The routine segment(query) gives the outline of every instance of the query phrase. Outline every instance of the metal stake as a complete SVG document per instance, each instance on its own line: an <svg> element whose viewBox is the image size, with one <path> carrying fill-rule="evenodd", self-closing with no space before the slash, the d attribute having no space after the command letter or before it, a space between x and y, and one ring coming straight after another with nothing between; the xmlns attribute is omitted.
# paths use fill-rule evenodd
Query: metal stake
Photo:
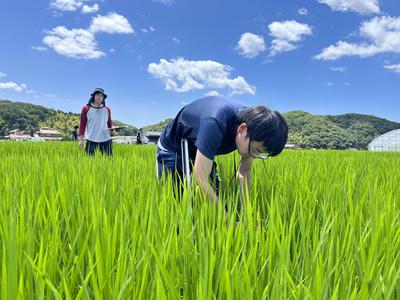
<svg viewBox="0 0 400 300"><path fill-rule="evenodd" d="M190 177L190 165L189 154L188 143L187 139L181 139L181 147L182 165L183 179L186 183L186 186L189 187L191 178Z"/></svg>

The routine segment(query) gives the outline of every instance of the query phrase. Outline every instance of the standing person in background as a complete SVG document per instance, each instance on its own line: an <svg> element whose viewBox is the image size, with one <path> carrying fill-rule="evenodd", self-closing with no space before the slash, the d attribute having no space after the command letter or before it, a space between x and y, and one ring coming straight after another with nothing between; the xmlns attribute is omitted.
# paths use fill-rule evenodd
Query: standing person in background
<svg viewBox="0 0 400 300"><path fill-rule="evenodd" d="M137 145L141 145L142 143L142 129L140 129L142 128L138 129L136 139L136 143Z"/></svg>
<svg viewBox="0 0 400 300"><path fill-rule="evenodd" d="M74 129L71 134L71 137L73 141L77 141L78 139L78 131L77 131L79 127L80 126L74 126Z"/></svg>
<svg viewBox="0 0 400 300"><path fill-rule="evenodd" d="M100 150L102 154L112 155L112 139L110 133L110 129L112 128L111 109L104 103L107 96L102 88L96 88L91 95L89 101L82 109L80 118L79 135L80 142L78 147L83 148L84 142L84 136L86 132L86 141L87 139L85 150L88 155L94 155L96 148Z"/></svg>

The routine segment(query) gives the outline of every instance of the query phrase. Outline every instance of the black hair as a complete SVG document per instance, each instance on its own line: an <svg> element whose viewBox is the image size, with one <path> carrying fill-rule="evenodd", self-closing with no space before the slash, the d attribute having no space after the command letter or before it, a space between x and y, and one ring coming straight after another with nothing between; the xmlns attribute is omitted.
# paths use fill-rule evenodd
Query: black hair
<svg viewBox="0 0 400 300"><path fill-rule="evenodd" d="M102 92L97 92L93 94L92 94L87 104L87 105L91 105L94 101L95 94L100 93ZM105 98L104 96L102 103L104 106L106 105Z"/></svg>
<svg viewBox="0 0 400 300"><path fill-rule="evenodd" d="M281 153L286 143L288 136L288 128L286 120L279 112L271 110L261 105L250 107L243 110L239 113L239 124L246 123L248 129L246 137L250 137L250 141L261 141L264 147L270 156L275 156Z"/></svg>

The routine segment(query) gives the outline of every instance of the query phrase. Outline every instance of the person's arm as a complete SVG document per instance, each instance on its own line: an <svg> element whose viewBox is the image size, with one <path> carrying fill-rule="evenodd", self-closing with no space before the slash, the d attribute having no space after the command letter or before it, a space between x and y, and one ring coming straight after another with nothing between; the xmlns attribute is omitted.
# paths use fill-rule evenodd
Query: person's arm
<svg viewBox="0 0 400 300"><path fill-rule="evenodd" d="M217 208L218 208L218 198L209 181L209 176L211 172L213 164L213 161L209 159L205 156L198 150L197 151L194 166L193 173L193 177L197 183L207 196L210 199L214 201Z"/></svg>
<svg viewBox="0 0 400 300"><path fill-rule="evenodd" d="M205 118L201 120L199 130L195 144L197 150L194 167L194 177L197 183L206 194L208 198L215 202L216 207L218 207L218 197L210 183L209 178L212 169L214 157L218 150L218 148L222 141L225 133L225 129L217 119L209 117L211 118Z"/></svg>
<svg viewBox="0 0 400 300"><path fill-rule="evenodd" d="M111 114L111 110L107 105L106 108L108 112L108 120L107 122L108 128L112 128L113 127L112 122Z"/></svg>
<svg viewBox="0 0 400 300"><path fill-rule="evenodd" d="M81 147L83 147L84 141L84 136L86 128L87 120L87 113L89 108L86 104L82 109L81 115L80 117L79 136L79 142L78 146Z"/></svg>
<svg viewBox="0 0 400 300"><path fill-rule="evenodd" d="M241 191L240 195L242 200L246 198L246 193L250 193L250 189L252 180L252 170L253 158L249 157L242 156L238 170L237 174L237 178L239 182L240 186L240 191Z"/></svg>

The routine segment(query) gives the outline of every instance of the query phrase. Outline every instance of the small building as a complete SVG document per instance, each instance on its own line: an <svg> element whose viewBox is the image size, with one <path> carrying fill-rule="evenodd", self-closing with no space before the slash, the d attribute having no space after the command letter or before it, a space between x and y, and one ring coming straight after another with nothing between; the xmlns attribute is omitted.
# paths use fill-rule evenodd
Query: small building
<svg viewBox="0 0 400 300"><path fill-rule="evenodd" d="M42 128L41 128L34 134L37 136L43 138L47 141L60 141L63 139L59 131L54 129Z"/></svg>
<svg viewBox="0 0 400 300"><path fill-rule="evenodd" d="M136 142L136 137L134 136L112 136L113 143L114 142L118 144L135 144Z"/></svg>
<svg viewBox="0 0 400 300"><path fill-rule="evenodd" d="M368 146L368 150L373 151L400 151L400 129L396 129L396 130L391 131L384 134L374 139Z"/></svg>
<svg viewBox="0 0 400 300"><path fill-rule="evenodd" d="M287 149L300 149L302 148L298 145L294 144L285 144L284 148Z"/></svg>
<svg viewBox="0 0 400 300"><path fill-rule="evenodd" d="M145 132L144 135L147 139L147 144L157 144L157 142L161 135L161 132L153 131L147 131L149 132Z"/></svg>
<svg viewBox="0 0 400 300"><path fill-rule="evenodd" d="M35 136L31 137L30 141L33 142L44 142L46 141L45 138L37 136L36 134Z"/></svg>
<svg viewBox="0 0 400 300"><path fill-rule="evenodd" d="M16 130L9 131L9 135L4 137L6 138L15 141L27 141L31 139L30 135L25 133L24 131L18 129L14 129Z"/></svg>

